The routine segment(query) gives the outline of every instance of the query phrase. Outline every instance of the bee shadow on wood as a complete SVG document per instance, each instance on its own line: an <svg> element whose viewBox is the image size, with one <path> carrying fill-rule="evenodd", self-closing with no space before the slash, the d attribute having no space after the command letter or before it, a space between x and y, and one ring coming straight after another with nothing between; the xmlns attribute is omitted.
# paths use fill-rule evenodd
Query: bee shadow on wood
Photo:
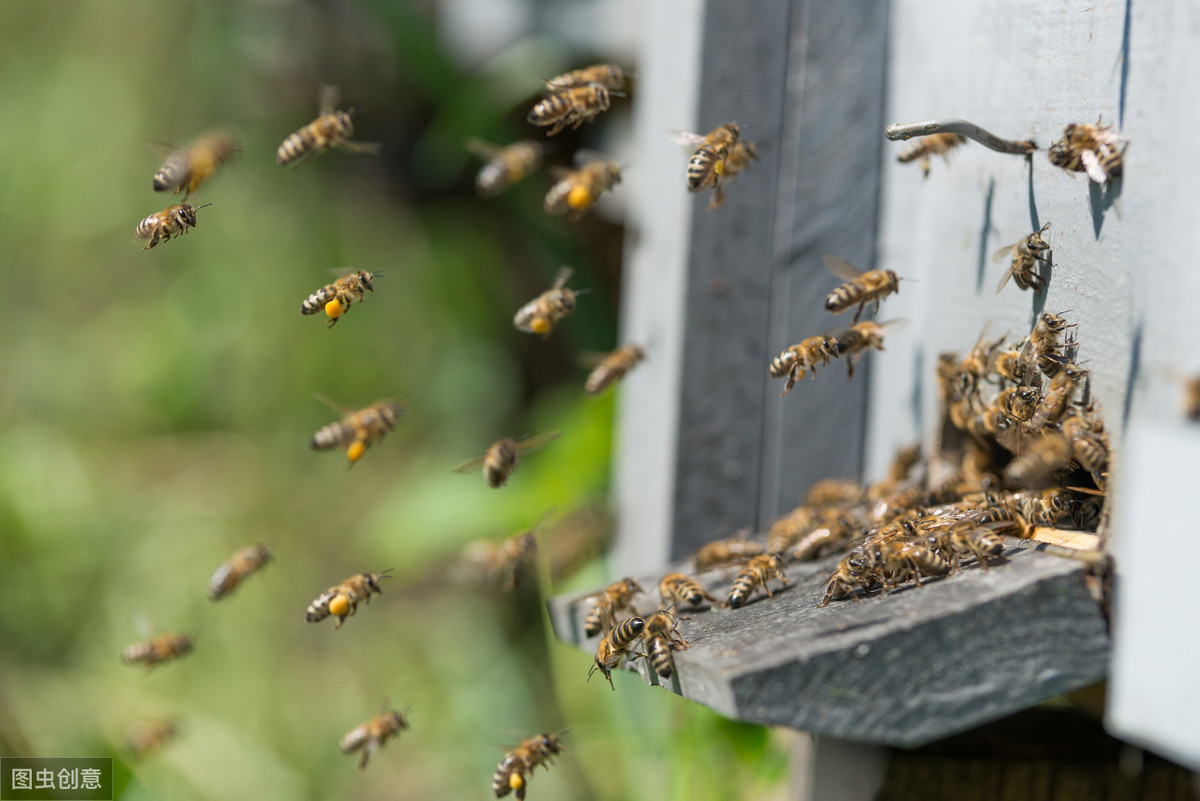
<svg viewBox="0 0 1200 801"><path fill-rule="evenodd" d="M1131 28L1132 0L1126 0L1125 6L1121 47L1118 120L1119 126L1123 128L1125 112L1130 58L1131 40Z"/></svg>
<svg viewBox="0 0 1200 801"><path fill-rule="evenodd" d="M988 250L987 243L989 234L992 229L992 213L995 184L994 176L989 181L985 199L983 219L980 235L980 240L977 267L976 285L975 290L978 295L982 290L987 261L987 254Z"/></svg>
<svg viewBox="0 0 1200 801"><path fill-rule="evenodd" d="M1089 202L1092 218L1095 238L1099 239L1106 212L1116 204L1122 192L1124 178L1122 177L1110 178L1103 186L1089 179L1088 183L1089 193Z"/></svg>
<svg viewBox="0 0 1200 801"><path fill-rule="evenodd" d="M1143 322L1139 320L1133 330L1130 343L1130 354L1123 400L1122 418L1123 424L1127 427L1131 409L1137 377L1140 371L1140 363L1143 334Z"/></svg>

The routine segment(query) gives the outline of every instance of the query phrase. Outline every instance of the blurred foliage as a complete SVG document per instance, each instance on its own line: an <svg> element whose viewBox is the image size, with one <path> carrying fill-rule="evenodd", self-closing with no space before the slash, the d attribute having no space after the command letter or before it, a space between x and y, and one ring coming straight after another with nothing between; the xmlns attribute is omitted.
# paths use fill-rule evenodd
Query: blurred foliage
<svg viewBox="0 0 1200 801"><path fill-rule="evenodd" d="M486 204L475 199L465 136L508 141L528 134L522 117L541 77L575 65L564 46L531 36L472 73L442 50L432 19L402 0L139 3L127 0L0 4L0 91L10 112L0 138L0 237L9 253L0 280L10 300L0 352L0 579L7 599L0 620L0 754L114 756L119 798L486 797L503 746L536 731L570 728L565 759L535 780L533 798L729 798L755 796L780 785L786 758L761 729L734 724L622 673L617 692L584 683L589 657L553 641L538 597L503 599L445 581L445 566L469 539L509 535L543 516L604 498L608 480L612 399L584 399L574 353L614 347L622 229L594 214L577 225L542 215L543 175ZM131 241L137 221L177 200L150 191L160 159L146 142L182 143L217 125L240 130L243 150L194 197L204 208L195 229L146 253ZM336 83L356 113L357 139L383 143L381 158L330 152L293 171L275 167L274 149L314 116L321 83ZM395 395L411 409L405 421L349 472L341 455L309 452L310 434L337 417L313 392L354 407ZM565 436L527 461L500 493L449 470L496 439L553 429ZM590 287L577 312L545 343L513 330L514 309L547 287L561 263L577 266L575 285ZM338 631L302 620L308 601L349 574L391 567L383 595ZM387 274L334 330L296 313L300 301L346 265ZM412 727L360 772L336 747L340 736L386 704L411 707ZM277 558L229 598L213 605L203 594L210 573L237 548L269 542ZM151 671L120 664L122 647L164 630L192 633L194 654ZM130 725L152 717L178 720L180 736L156 755L134 762L121 746ZM608 578L596 563L559 593L594 586ZM592 131L561 136L559 160Z"/></svg>

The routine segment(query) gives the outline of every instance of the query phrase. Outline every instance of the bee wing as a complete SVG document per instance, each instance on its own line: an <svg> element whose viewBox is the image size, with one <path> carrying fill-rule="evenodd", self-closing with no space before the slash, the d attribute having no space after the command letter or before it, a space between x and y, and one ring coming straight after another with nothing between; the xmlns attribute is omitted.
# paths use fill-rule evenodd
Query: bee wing
<svg viewBox="0 0 1200 801"><path fill-rule="evenodd" d="M476 470L482 465L486 458L486 454L465 462L454 468L454 472L465 474Z"/></svg>
<svg viewBox="0 0 1200 801"><path fill-rule="evenodd" d="M148 140L147 145L156 155L165 158L185 150L181 147L157 140Z"/></svg>
<svg viewBox="0 0 1200 801"><path fill-rule="evenodd" d="M702 144L706 139L705 135L671 129L666 132L671 141L683 148L694 149Z"/></svg>
<svg viewBox="0 0 1200 801"><path fill-rule="evenodd" d="M573 267L563 266L557 274L554 284L554 288L560 288L564 286L570 278L574 271Z"/></svg>
<svg viewBox="0 0 1200 801"><path fill-rule="evenodd" d="M319 95L319 112L320 116L325 116L334 113L340 97L340 92L337 86L333 85L324 85L320 88Z"/></svg>
<svg viewBox="0 0 1200 801"><path fill-rule="evenodd" d="M604 154L594 150L587 149L576 151L572 158L573 164L578 168L582 168L586 165L607 160Z"/></svg>
<svg viewBox="0 0 1200 801"><path fill-rule="evenodd" d="M1097 156L1095 151L1090 149L1081 150L1080 158L1087 174L1092 181L1101 184L1107 182L1107 175Z"/></svg>
<svg viewBox="0 0 1200 801"><path fill-rule="evenodd" d="M1016 264L1015 262L1007 268L996 288L996 293L999 294L1014 274Z"/></svg>
<svg viewBox="0 0 1200 801"><path fill-rule="evenodd" d="M578 365L586 369L593 369L599 366L609 354L607 353L592 351L586 351L577 354L576 359Z"/></svg>
<svg viewBox="0 0 1200 801"><path fill-rule="evenodd" d="M342 150L353 153L360 153L374 155L379 155L382 151L382 145L379 143L373 143L359 142L351 140L340 139L335 143L335 147Z"/></svg>
<svg viewBox="0 0 1200 801"><path fill-rule="evenodd" d="M843 280L852 281L857 279L863 275L862 271L852 265L842 257L832 254L828 254L823 257L823 263L830 272Z"/></svg>
<svg viewBox="0 0 1200 801"><path fill-rule="evenodd" d="M561 436L562 431L555 431L529 437L521 440L517 443L518 451L523 454L532 452L546 445Z"/></svg>
<svg viewBox="0 0 1200 801"><path fill-rule="evenodd" d="M354 411L340 404L319 393L314 393L313 395L314 399L345 415L351 414Z"/></svg>
<svg viewBox="0 0 1200 801"><path fill-rule="evenodd" d="M1019 241L1005 246L996 251L991 257L991 261L994 263L999 263L1008 257L1010 257L1013 251L1020 243Z"/></svg>
<svg viewBox="0 0 1200 801"><path fill-rule="evenodd" d="M476 138L468 138L464 143L466 150L479 158L486 160L490 160L498 156L503 151L501 147Z"/></svg>

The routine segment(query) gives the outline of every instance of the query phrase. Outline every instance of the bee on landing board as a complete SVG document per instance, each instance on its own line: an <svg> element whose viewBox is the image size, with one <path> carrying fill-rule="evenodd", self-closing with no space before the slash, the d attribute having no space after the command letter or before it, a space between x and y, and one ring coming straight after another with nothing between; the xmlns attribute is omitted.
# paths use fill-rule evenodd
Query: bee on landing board
<svg viewBox="0 0 1200 801"><path fill-rule="evenodd" d="M245 578L262 568L271 560L272 554L265 545L253 545L239 550L227 561L220 565L211 577L208 592L209 598L214 601L219 600L235 590Z"/></svg>
<svg viewBox="0 0 1200 801"><path fill-rule="evenodd" d="M569 215L568 219L575 221L581 218L586 211L594 205L604 193L612 189L621 179L621 168L616 162L604 160L596 160L586 163L577 170L558 170L556 175L557 179L546 194L543 207L546 214L553 216Z"/></svg>
<svg viewBox="0 0 1200 801"><path fill-rule="evenodd" d="M331 615L337 618L335 630L340 628L347 617L356 614L358 602L363 600L369 605L371 593L383 593L379 581L389 575L391 568L380 573L363 573L350 577L338 585L331 587L315 599L306 609L306 621L311 622L318 622Z"/></svg>
<svg viewBox="0 0 1200 801"><path fill-rule="evenodd" d="M660 581L660 605L664 607L676 606L694 608L701 606L705 600L715 604L718 600L706 592L701 584L693 578L681 573L672 573L664 576Z"/></svg>
<svg viewBox="0 0 1200 801"><path fill-rule="evenodd" d="M592 82L554 92L536 103L528 113L527 121L537 127L551 127L546 136L554 136L569 125L574 129L578 129L584 122L593 120L601 113L610 109L612 91L599 83Z"/></svg>
<svg viewBox="0 0 1200 801"><path fill-rule="evenodd" d="M992 257L992 261L998 263L1010 257L1010 264L997 287L996 292L1000 292L1011 278L1021 290L1032 289L1036 292L1041 292L1045 286L1045 278L1041 270L1041 266L1050 267L1052 255L1050 245L1041 235L1052 225L1048 221L1042 228L1013 244L1000 249Z"/></svg>
<svg viewBox="0 0 1200 801"><path fill-rule="evenodd" d="M517 801L523 801L528 783L536 766L541 765L548 769L553 762L553 757L565 751L560 739L565 732L557 734L545 733L530 737L508 752L499 764L492 778L492 789L496 798L501 798L514 791Z"/></svg>
<svg viewBox="0 0 1200 801"><path fill-rule="evenodd" d="M308 296L302 303L301 314L310 316L324 310L328 320L327 327L333 327L341 316L349 311L351 305L356 300L361 303L365 298L366 291L373 292L373 280L385 274L357 270L317 290Z"/></svg>
<svg viewBox="0 0 1200 801"><path fill-rule="evenodd" d="M1048 158L1051 163L1070 172L1086 172L1090 180L1099 184L1104 184L1120 177L1123 171L1123 155L1128 144L1111 132L1111 126L1103 126L1099 121L1095 124L1070 124L1065 127L1063 139L1052 143L1048 150Z"/></svg>
<svg viewBox="0 0 1200 801"><path fill-rule="evenodd" d="M362 754L359 764L359 770L365 769L372 754L381 748L390 737L397 736L401 730L407 730L410 724L403 712L393 710L384 712L361 724L350 731L340 740L341 753L348 754L361 750Z"/></svg>
<svg viewBox="0 0 1200 801"><path fill-rule="evenodd" d="M631 602L634 595L644 591L633 578L627 578L609 585L595 599L595 603L585 619L584 632L587 637L593 637L610 626L615 613L631 607Z"/></svg>
<svg viewBox="0 0 1200 801"><path fill-rule="evenodd" d="M815 369L818 364L827 365L830 360L838 356L838 342L830 335L818 335L806 339L782 352L774 358L769 368L769 375L774 378L787 378L782 396L789 394L798 380L808 372L811 379L815 379Z"/></svg>
<svg viewBox="0 0 1200 801"><path fill-rule="evenodd" d="M669 679L673 672L674 665L671 653L674 650L685 650L689 644L677 630L680 619L665 611L661 610L646 618L643 635L647 657L656 673L663 679Z"/></svg>
<svg viewBox="0 0 1200 801"><path fill-rule="evenodd" d="M750 531L745 529L735 533L732 537L712 542L703 546L694 553L692 557L694 568L699 571L706 570L714 566L747 560L760 555L764 553L763 544L744 538Z"/></svg>
<svg viewBox="0 0 1200 801"><path fill-rule="evenodd" d="M573 272L573 268L565 267L560 270L552 287L521 307L514 316L513 325L520 331L537 334L545 338L549 336L560 321L575 309L577 295L583 292L570 289L565 286Z"/></svg>
<svg viewBox="0 0 1200 801"><path fill-rule="evenodd" d="M598 84L611 91L617 91L624 87L626 76L620 68L611 64L597 64L565 73L550 79L546 82L548 91L555 92L594 83Z"/></svg>
<svg viewBox="0 0 1200 801"><path fill-rule="evenodd" d="M919 160L924 177L928 178L931 167L931 156L940 154L948 163L950 151L959 146L966 143L966 137L958 134L946 133L938 133L922 137L906 144L902 147L897 156L897 160L901 163L908 163Z"/></svg>
<svg viewBox="0 0 1200 801"><path fill-rule="evenodd" d="M694 148L687 169L687 183L689 191L697 192L712 188L714 193L709 206L710 210L718 208L724 203L723 181L731 154L737 147L740 141L740 129L736 122L728 122L705 135L683 132L676 132L671 135L675 142L684 146Z"/></svg>
<svg viewBox="0 0 1200 801"><path fill-rule="evenodd" d="M277 165L297 167L307 159L334 147L353 153L379 154L380 144L355 142L349 138L353 135L352 112L336 110L339 92L335 86L323 86L320 93L320 106L318 118L286 138L277 150Z"/></svg>
<svg viewBox="0 0 1200 801"><path fill-rule="evenodd" d="M124 649L122 656L123 661L128 664L142 664L148 667L153 667L163 662L181 657L191 652L193 647L192 639L188 635L178 634L164 634L147 641L133 644Z"/></svg>
<svg viewBox="0 0 1200 801"><path fill-rule="evenodd" d="M516 468L519 456L539 449L560 436L562 432L554 431L516 441L510 438L503 438L493 443L483 455L463 463L455 468L455 472L468 473L482 466L483 475L489 487L496 488L503 487Z"/></svg>
<svg viewBox="0 0 1200 801"><path fill-rule="evenodd" d="M185 203L170 206L143 219L135 229L135 237L149 242L143 249L148 250L154 247L161 241L170 240L172 236L180 236L197 225L196 211L211 204L194 207Z"/></svg>
<svg viewBox="0 0 1200 801"><path fill-rule="evenodd" d="M405 406L390 400L381 401L358 411L350 410L318 395L318 399L345 415L342 420L323 427L313 435L310 446L315 450L347 449L348 467L353 466L371 445L380 440L390 431L394 429L397 419L406 413Z"/></svg>
<svg viewBox="0 0 1200 801"><path fill-rule="evenodd" d="M611 676L612 670L618 667L624 659L645 656L632 650L645 628L645 619L638 617L632 617L615 627L599 642L593 665L588 674L588 682L595 671L599 670L610 683L610 687L615 691Z"/></svg>
<svg viewBox="0 0 1200 801"><path fill-rule="evenodd" d="M236 135L228 131L219 130L207 133L197 138L185 148L172 148L153 178L153 189L160 192L170 190L173 194L184 193L184 200L231 158L239 146Z"/></svg>
<svg viewBox="0 0 1200 801"><path fill-rule="evenodd" d="M615 350L601 358L586 379L584 389L588 394L595 395L602 392L614 383L620 380L632 369L645 358L645 351L639 345L626 345Z"/></svg>
<svg viewBox="0 0 1200 801"><path fill-rule="evenodd" d="M485 198L494 197L522 180L540 167L545 150L539 142L532 140L524 140L505 146L494 145L477 139L469 139L465 142L467 150L487 162L476 175L476 188L479 196Z"/></svg>
<svg viewBox="0 0 1200 801"><path fill-rule="evenodd" d="M838 314L857 304L857 308L853 321L857 322L866 304L873 301L875 305L874 311L878 312L880 302L890 294L898 293L899 278L894 271L879 269L863 272L839 256L830 254L823 257L824 264L829 271L846 282L834 289L825 301L825 310Z"/></svg>
<svg viewBox="0 0 1200 801"><path fill-rule="evenodd" d="M762 587L770 598L774 595L769 586L769 580L776 579L782 582L784 588L789 586L783 571L784 561L782 555L773 553L756 556L749 561L733 583L725 607L736 609L744 605L757 588Z"/></svg>

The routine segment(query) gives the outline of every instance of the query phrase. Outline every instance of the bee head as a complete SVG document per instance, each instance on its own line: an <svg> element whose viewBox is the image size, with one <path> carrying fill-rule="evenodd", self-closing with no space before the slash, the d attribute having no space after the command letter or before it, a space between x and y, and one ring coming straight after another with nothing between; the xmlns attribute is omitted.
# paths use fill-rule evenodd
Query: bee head
<svg viewBox="0 0 1200 801"><path fill-rule="evenodd" d="M338 110L333 114L337 125L345 137L353 134L353 125L351 117L352 112L342 111Z"/></svg>

